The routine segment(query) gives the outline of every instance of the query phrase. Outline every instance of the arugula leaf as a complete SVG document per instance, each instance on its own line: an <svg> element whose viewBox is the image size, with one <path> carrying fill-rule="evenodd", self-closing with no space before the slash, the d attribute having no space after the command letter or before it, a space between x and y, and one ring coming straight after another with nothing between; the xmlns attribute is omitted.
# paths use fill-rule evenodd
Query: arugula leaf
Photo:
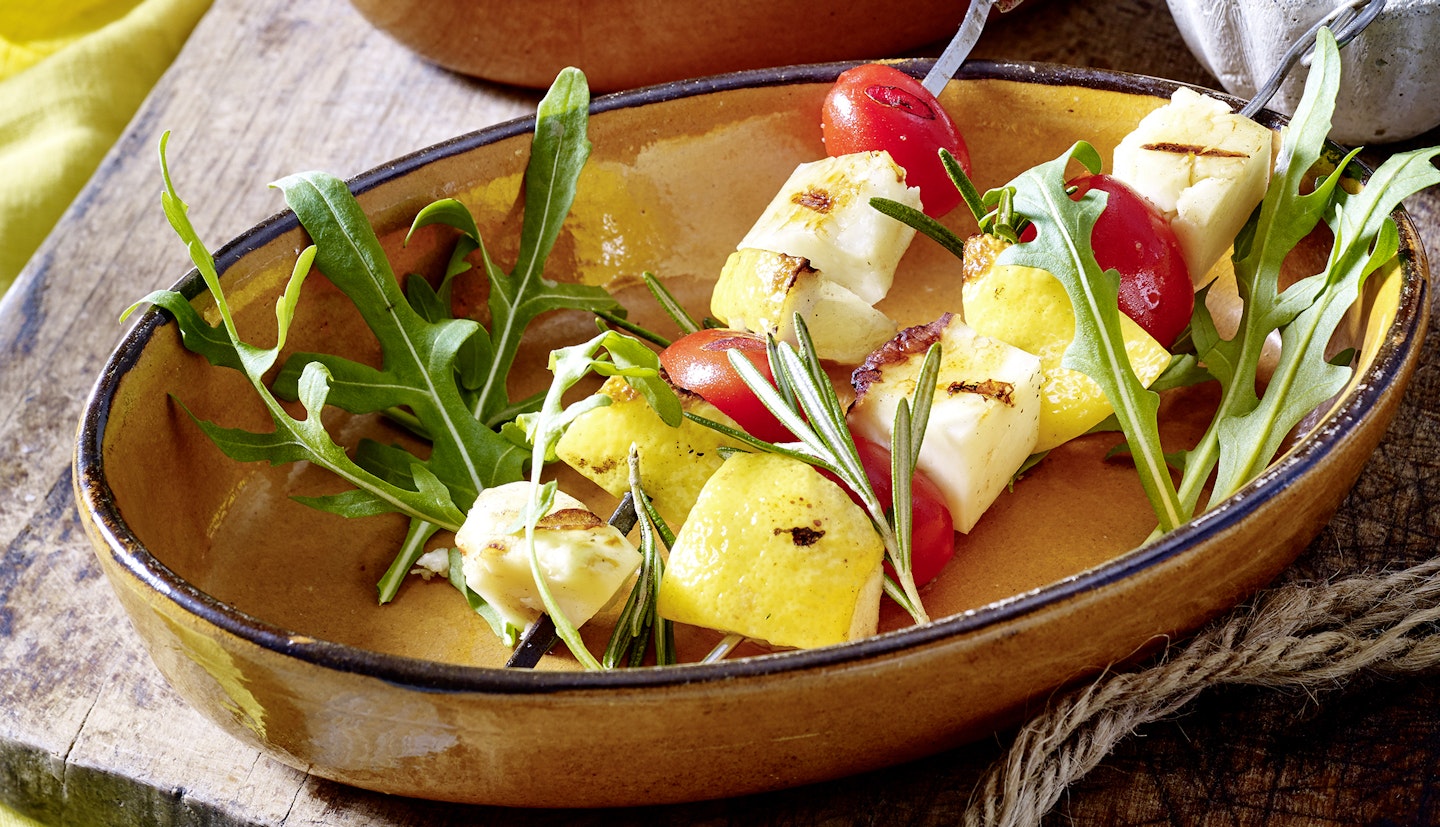
<svg viewBox="0 0 1440 827"><path fill-rule="evenodd" d="M1222 453L1221 434L1222 422L1246 415L1260 403L1255 384L1261 352L1270 333L1292 320L1305 305L1300 291L1283 300L1278 283L1285 258L1320 222L1331 200L1342 167L1316 182L1313 190L1304 194L1305 181L1323 152L1339 81L1338 51L1327 29L1320 32L1302 99L1290 123L1282 131L1282 145L1266 195L1235 241L1234 270L1244 306L1238 332L1230 341L1220 338L1203 302L1197 302L1191 329L1198 356L1222 386L1222 400L1211 427L1192 451L1179 491L1188 512L1193 514L1205 482ZM1314 281L1300 290L1314 290Z"/></svg>
<svg viewBox="0 0 1440 827"><path fill-rule="evenodd" d="M418 311L433 315L435 319L452 317L451 295L455 276L472 269L465 257L478 250L481 254L487 279L505 278L486 250L477 225L468 208L456 199L441 199L422 209L417 215L406 238L407 245L417 228L442 224L460 232L439 288L435 291L424 279L412 279L413 287L407 281L407 295ZM473 411L476 391L484 384L486 372L491 368L494 355L488 335L477 335L468 339L457 356L457 372L468 405ZM490 417L483 421L493 429L507 419Z"/></svg>
<svg viewBox="0 0 1440 827"><path fill-rule="evenodd" d="M1353 373L1349 367L1330 363L1325 351L1340 320L1357 300L1367 277L1398 251L1398 235L1389 215L1405 197L1440 181L1440 174L1430 163L1440 147L1394 155L1375 172L1359 193L1351 194L1338 185L1346 167L1359 150L1352 151L1308 185L1311 174L1322 167L1340 71L1338 48L1329 30L1321 30L1300 106L1282 134L1282 147L1274 176L1260 206L1236 242L1235 270L1244 305L1239 328L1232 340L1221 339L1202 302L1197 302L1193 331L1199 357L1222 384L1223 397L1212 425L1189 455L1179 491L1189 513L1193 513L1212 469L1216 476L1208 502L1218 502L1243 487L1271 462L1290 430L1307 414L1341 391ZM1325 269L1280 291L1279 277L1286 255L1324 219L1335 238ZM1277 329L1281 337L1281 357L1262 397L1256 392L1259 358L1266 339Z"/></svg>
<svg viewBox="0 0 1440 827"><path fill-rule="evenodd" d="M1282 329L1280 360L1259 403L1250 412L1221 421L1217 429L1221 448L1213 497L1220 500L1236 491L1261 471L1277 453L1286 435L1311 411L1342 391L1354 372L1348 365L1335 365L1327 358L1327 345L1343 317L1357 301L1368 277L1395 257L1399 249L1398 229L1390 215L1404 197L1440 182L1440 172L1429 161L1440 154L1440 146L1391 156L1375 173L1360 192L1353 195L1338 189L1334 206L1326 218L1336 239L1324 273L1309 278L1324 285L1313 301ZM1254 446L1248 451L1226 450L1231 446Z"/></svg>
<svg viewBox="0 0 1440 827"><path fill-rule="evenodd" d="M1092 172L1100 171L1101 159L1091 144L1080 142L1055 160L1027 170L1005 187L986 194L987 203L1013 198L1014 210L1029 219L1039 232L1034 242L1011 245L997 259L997 265L1021 265L1049 271L1061 281L1075 311L1075 335L1061 363L1092 378L1106 395L1126 436L1141 482L1157 514L1162 532L1179 526L1185 519L1160 443L1158 425L1159 395L1145 388L1134 373L1125 350L1118 306L1119 273L1114 270L1100 271L1090 241L1094 222L1105 206L1105 194L1092 190L1076 201L1066 193L1065 172L1070 160L1078 160Z"/></svg>
<svg viewBox="0 0 1440 827"><path fill-rule="evenodd" d="M620 305L602 288L587 285L558 283L544 278L541 271L574 199L579 173L592 149L586 134L590 94L583 73L568 68L562 71L538 106L535 134L525 178L525 201L520 250L514 269L507 278L486 261L490 287L489 306L492 323L490 334L492 356L471 409L475 417L486 422L508 406L504 380L514 360L525 326L542 312L560 307L592 311L619 311Z"/></svg>
<svg viewBox="0 0 1440 827"><path fill-rule="evenodd" d="M161 290L150 293L125 310L121 316L122 321L142 305L153 305L164 309L176 319L184 346L189 350L203 356L213 365L243 371L244 367L234 342L223 324L209 325L183 294L173 291Z"/></svg>
<svg viewBox="0 0 1440 827"><path fill-rule="evenodd" d="M1166 367L1156 379L1149 384L1149 389L1158 393L1169 389L1194 386L1209 381L1213 378L1193 353L1175 353Z"/></svg>
<svg viewBox="0 0 1440 827"><path fill-rule="evenodd" d="M394 599L398 593L400 586L426 550L426 544L440 530L437 525L424 520L412 519L400 548L392 562L378 582L379 602L384 605Z"/></svg>
<svg viewBox="0 0 1440 827"><path fill-rule="evenodd" d="M428 323L409 304L364 213L342 180L313 171L287 177L276 184L317 246L316 267L352 301L380 343L383 368L376 369L336 357L314 357L342 381L334 386L332 403L358 414L398 406L408 407L424 425L434 445L426 466L449 486L458 505L466 509L481 489L520 478L524 454L473 418L453 379L455 357L463 342L481 329L474 321L450 319Z"/></svg>
<svg viewBox="0 0 1440 827"><path fill-rule="evenodd" d="M405 239L407 246L417 229L436 224L449 226L461 232L460 240L452 252L438 292L444 306L448 308L454 277L472 268L466 258L470 253L483 248L480 232L473 216L463 203L453 198L437 200L424 208L417 214Z"/></svg>
<svg viewBox="0 0 1440 827"><path fill-rule="evenodd" d="M339 500L324 500L316 504L342 511L373 509L383 503L385 510L401 512L454 530L464 517L446 492L426 483L414 490L395 485L359 467L325 431L320 415L330 393L329 374L323 365L312 365L300 376L298 395L307 416L302 421L292 417L265 385L263 375L274 365L286 341L301 287L315 255L310 249L300 255L284 292L276 304L277 340L272 348L259 348L241 341L212 256L187 218L188 207L175 192L165 156L168 133L161 140L160 159L165 186L161 201L169 223L187 247L191 258L212 294L222 321L216 326L207 325L199 314L182 310L174 316L187 341L203 343L203 354L229 366L238 366L257 393L276 427L271 433L256 433L224 427L194 417L198 425L228 456L241 461L269 460L272 464L305 460L333 473L357 491ZM154 296L156 305L178 308L184 297L172 293ZM127 316L138 304L125 311Z"/></svg>
<svg viewBox="0 0 1440 827"><path fill-rule="evenodd" d="M412 308L427 322L435 323L454 317L446 299L425 279L417 274L412 274L405 280L405 295ZM484 336L472 336L466 341L483 340ZM448 289L449 281L444 284Z"/></svg>
<svg viewBox="0 0 1440 827"><path fill-rule="evenodd" d="M416 275L402 289L365 214L343 181L317 171L288 176L276 184L314 243L302 255L277 310L281 336L275 347L264 351L244 344L237 335L211 257L195 232L165 170L164 211L204 277L221 310L221 324L209 325L181 294L156 291L143 300L169 310L176 319L186 346L215 365L245 371L278 426L273 434L257 434L201 422L200 427L232 458L277 463L307 459L336 473L354 489L300 500L313 507L353 517L397 511L412 517L407 539L379 585L381 603L388 601L438 528L455 530L481 489L522 478L529 446L517 444L497 431L510 418L537 407L542 396L511 402L504 387L524 329L538 315L554 309L613 311L620 306L601 287L551 282L541 272L574 199L579 176L591 150L586 134L589 93L583 73L567 68L540 104L525 181L522 235L516 268L507 276L489 257L472 214L460 202L445 198L419 212L410 230L438 223L458 229L458 237L438 288ZM379 368L325 353L292 353L268 389L260 379L279 359L304 277L314 267L348 296L378 340L382 356ZM328 404L358 414L382 413L433 444L424 460L399 447L362 442L353 460L324 431L319 414ZM473 320L453 318L452 279L472 268L467 257L479 250L490 287L491 333ZM304 421L291 420L277 401L299 398L308 415Z"/></svg>

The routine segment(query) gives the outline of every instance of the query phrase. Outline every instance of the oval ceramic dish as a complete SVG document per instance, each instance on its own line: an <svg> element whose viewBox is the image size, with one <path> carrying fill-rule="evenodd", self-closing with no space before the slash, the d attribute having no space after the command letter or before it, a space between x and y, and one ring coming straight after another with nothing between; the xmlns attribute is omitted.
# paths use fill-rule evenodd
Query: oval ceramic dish
<svg viewBox="0 0 1440 827"><path fill-rule="evenodd" d="M499 669L507 653L449 585L412 580L393 604L377 606L374 587L405 527L402 519L345 520L295 505L288 496L334 489L305 469L230 462L203 437L179 404L228 426L264 427L266 421L241 378L184 351L167 317L152 311L120 343L88 401L79 435L75 478L84 519L108 577L162 672L188 700L232 735L286 763L346 784L411 796L526 807L637 805L736 795L812 782L904 761L992 733L1056 690L1208 620L1267 583L1299 553L1334 513L1386 429L1414 366L1426 322L1427 266L1408 218L1397 212L1402 244L1399 262L1373 278L1346 343L1362 347L1362 373L1275 465L1231 500L1151 545L1137 548L1154 523L1131 469L1101 460L1109 442L1088 437L1057 453L987 515L925 598L935 622L910 628L890 617L877 637L835 647L749 656L717 664L583 674L566 656L552 655L536 670ZM821 156L818 107L840 64L715 77L596 99L589 133L596 147L548 274L621 286L643 269L661 273L699 313L726 256L795 165ZM982 191L1087 139L1105 156L1142 115L1166 101L1175 84L1149 78L1051 66L971 62L941 98L966 131ZM470 204L497 260L513 255L518 187L533 123L521 120L455 139L358 177L352 184L400 272L427 271L449 254L439 227L425 228L407 248L399 243L417 210L435 199L452 195ZM243 328L273 331L273 301L307 239L288 212L270 219L224 247L217 259ZM958 263L926 239L916 238L886 308L907 323L931 319L957 292ZM292 346L362 356L374 348L341 295L323 279L309 279ZM515 374L531 388L543 386L547 348L594 333L591 320L562 315L538 327ZM180 286L202 309L213 306L193 272ZM360 419L343 426L348 433L382 426Z"/></svg>

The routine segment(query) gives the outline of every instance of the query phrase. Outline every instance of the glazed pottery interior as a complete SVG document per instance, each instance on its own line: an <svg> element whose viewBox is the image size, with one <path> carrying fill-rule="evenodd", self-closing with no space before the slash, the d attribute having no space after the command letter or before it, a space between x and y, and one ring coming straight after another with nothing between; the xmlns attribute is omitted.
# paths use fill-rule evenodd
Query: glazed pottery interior
<svg viewBox="0 0 1440 827"><path fill-rule="evenodd" d="M1365 369L1327 417L1242 496L1154 544L1135 550L1155 524L1132 468L1102 460L1114 437L1088 437L1064 447L996 503L924 598L935 623L912 629L893 611L876 639L820 650L752 655L722 664L581 674L565 654L548 656L536 671L500 670L508 653L449 585L412 578L392 605L377 606L375 586L406 528L398 516L349 520L306 509L289 497L336 491L334 482L312 468L233 463L202 435L183 408L223 425L268 430L268 421L243 379L183 351L174 325L151 313L118 349L88 406L76 459L80 501L102 562L160 668L191 702L235 735L298 767L342 782L405 795L524 806L627 805L734 795L830 778L905 760L984 735L1020 715L1028 702L1204 621L1270 580L1309 542L1336 508L1384 431L1412 368L1425 322L1426 262L1403 215L1401 262L1374 277L1351 333ZM817 113L827 86L844 66L829 65L731 76L598 99L589 129L595 150L547 276L610 285L643 323L665 324L634 283L640 271L657 272L701 316L724 259L796 164L823 156ZM941 97L966 134L981 191L1086 139L1108 154L1141 116L1167 99L1173 85L1150 79L1044 66L971 64ZM415 212L438 197L457 197L472 207L494 259L512 262L518 235L517 197L531 125L519 122L470 135L401 160L354 182L398 272L438 273L454 239L433 226L400 244ZM288 213L259 226L219 255L229 298L249 339L263 345L273 337L273 302L306 239ZM376 346L345 298L322 278L306 282L289 348L374 357ZM958 261L918 236L883 307L904 323L925 322L959 299ZM593 334L591 319L561 313L539 323L513 373L512 397L544 387L548 349ZM1205 424L1184 411L1204 408L1203 392L1168 400L1173 448ZM382 422L335 417L345 440L387 434ZM682 635L682 655L697 659L716 637L698 630ZM214 308L193 275L183 286L202 308ZM586 629L594 651L609 633L604 625ZM461 298L483 308L474 284ZM578 477L564 476L565 488L586 491ZM611 502L590 488L597 510Z"/></svg>

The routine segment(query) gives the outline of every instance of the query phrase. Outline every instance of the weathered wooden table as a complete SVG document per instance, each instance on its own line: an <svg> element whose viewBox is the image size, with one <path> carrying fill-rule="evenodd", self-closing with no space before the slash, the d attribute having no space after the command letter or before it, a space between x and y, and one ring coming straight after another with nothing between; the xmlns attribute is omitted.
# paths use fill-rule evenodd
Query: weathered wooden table
<svg viewBox="0 0 1440 827"><path fill-rule="evenodd" d="M194 196L193 221L214 247L281 208L280 195L264 185L293 171L317 168L349 176L426 145L531 111L538 95L458 77L428 65L371 29L343 0L220 0L0 309L0 802L54 824L325 824L592 823L925 824L954 822L981 770L1000 750L986 742L905 766L828 784L741 799L629 812L505 812L386 797L336 785L268 760L225 736L187 707L160 679L103 580L75 515L69 474L73 431L83 399L121 330L116 315L135 298L176 280L190 265L161 216L156 149L161 131L170 130L177 188ZM1235 689L1207 693L1175 721L1146 727L1071 791L1051 819L1081 824L1194 823L1440 823L1440 687L1432 676L1382 682L1364 679L1314 695ZM1433 334L1406 405L1348 503L1287 577L1322 577L1427 559L1440 535L1440 359ZM1159 0L1051 1L988 30L976 55L1101 66L1215 85L1190 56ZM1407 202L1429 248L1440 251L1440 193L1430 191Z"/></svg>

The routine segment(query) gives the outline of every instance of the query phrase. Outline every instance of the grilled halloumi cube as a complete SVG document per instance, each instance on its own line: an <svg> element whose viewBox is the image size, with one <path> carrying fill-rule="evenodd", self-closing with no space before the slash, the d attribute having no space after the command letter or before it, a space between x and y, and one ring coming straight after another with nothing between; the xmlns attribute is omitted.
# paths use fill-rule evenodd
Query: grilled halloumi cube
<svg viewBox="0 0 1440 827"><path fill-rule="evenodd" d="M1084 374L1062 366L1063 357L1075 335L1074 309L1061 282L1052 273L1034 268L993 263L1008 243L989 235L979 233L965 240L962 294L965 322L982 335L998 339L1040 357L1042 373L1041 402L1036 452L1046 451L1085 433L1114 411L1098 384ZM1130 318L1121 313L1120 326L1130 364L1142 384L1149 386L1168 365L1172 355Z"/></svg>
<svg viewBox="0 0 1440 827"><path fill-rule="evenodd" d="M1115 149L1113 175L1145 196L1169 217L1197 289L1210 282L1212 268L1226 254L1234 238L1262 198L1269 181L1274 135L1270 130L1234 112L1225 103L1182 87L1173 93L1171 102L1150 113Z"/></svg>
<svg viewBox="0 0 1440 827"><path fill-rule="evenodd" d="M856 434L888 446L899 401L912 398L918 393L933 393L932 407L917 466L942 491L957 531L968 533L1033 451L1038 432L1042 373L1039 358L1005 342L981 335L950 313L935 322L907 329L872 355L854 375L857 397L849 413L849 423ZM934 389L916 388L916 382L928 347L939 341L942 359Z"/></svg>
<svg viewBox="0 0 1440 827"><path fill-rule="evenodd" d="M820 358L855 365L895 334L897 326L890 318L810 266L806 259L763 250L746 248L731 254L715 286L711 301L711 312L729 327L760 333L773 333L778 338L796 344L794 317L798 313L804 320Z"/></svg>
<svg viewBox="0 0 1440 827"><path fill-rule="evenodd" d="M707 483L671 551L658 596L658 613L666 619L739 634L781 646L809 648L853 640L876 633L883 576L884 545L866 513L836 484L805 463L776 454L741 454L732 455Z"/></svg>
<svg viewBox="0 0 1440 827"><path fill-rule="evenodd" d="M584 624L612 600L641 563L641 555L620 532L567 493L556 492L554 505L535 530L536 552L548 587L567 619L576 626ZM532 571L523 530L513 531L529 502L531 483L525 480L482 490L455 538L463 559L463 572L467 586L482 597L509 624L522 629L545 611Z"/></svg>
<svg viewBox="0 0 1440 827"><path fill-rule="evenodd" d="M559 458L617 498L629 490L628 453L633 442L639 455L642 486L663 518L672 526L682 525L707 479L719 468L723 460L719 453L720 446L741 447L740 442L686 418L677 429L664 423L646 400L621 377L609 377L597 392L610 398L610 404L584 412L572 422L555 448ZM677 388L682 408L707 419L739 429L733 420L697 395Z"/></svg>
<svg viewBox="0 0 1440 827"><path fill-rule="evenodd" d="M868 202L873 197L884 197L920 209L919 189L905 186L905 173L885 151L840 155L798 166L736 249L760 249L806 259L826 278L873 305L885 297L893 282L895 270L915 233L912 228L873 209Z"/></svg>

